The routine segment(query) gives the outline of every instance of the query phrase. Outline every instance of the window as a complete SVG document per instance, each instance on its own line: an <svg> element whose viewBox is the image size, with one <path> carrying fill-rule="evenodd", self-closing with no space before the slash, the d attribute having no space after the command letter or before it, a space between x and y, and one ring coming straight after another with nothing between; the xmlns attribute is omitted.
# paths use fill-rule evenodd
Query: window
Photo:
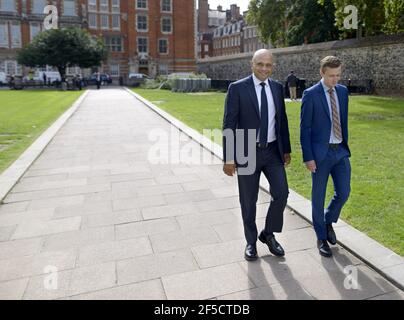
<svg viewBox="0 0 404 320"><path fill-rule="evenodd" d="M109 27L109 16L104 14L100 15L100 17L101 29L108 29Z"/></svg>
<svg viewBox="0 0 404 320"><path fill-rule="evenodd" d="M146 31L148 30L147 17L146 15L137 15L137 31Z"/></svg>
<svg viewBox="0 0 404 320"><path fill-rule="evenodd" d="M88 11L93 12L97 11L97 0L88 0Z"/></svg>
<svg viewBox="0 0 404 320"><path fill-rule="evenodd" d="M100 11L103 12L109 12L109 4L108 0L100 0Z"/></svg>
<svg viewBox="0 0 404 320"><path fill-rule="evenodd" d="M81 72L80 67L74 66L72 67L67 67L66 70L66 74L69 75L74 75L81 74Z"/></svg>
<svg viewBox="0 0 404 320"><path fill-rule="evenodd" d="M93 13L89 13L88 15L89 19L89 27L92 28L97 28L97 15Z"/></svg>
<svg viewBox="0 0 404 320"><path fill-rule="evenodd" d="M172 10L172 5L171 1L173 0L161 0L161 11L166 12L171 12Z"/></svg>
<svg viewBox="0 0 404 320"><path fill-rule="evenodd" d="M115 30L120 30L120 16L119 14L115 14L113 15L112 16L112 28Z"/></svg>
<svg viewBox="0 0 404 320"><path fill-rule="evenodd" d="M162 32L165 33L171 33L172 31L172 22L171 17L163 17L162 20Z"/></svg>
<svg viewBox="0 0 404 320"><path fill-rule="evenodd" d="M110 75L114 77L118 77L119 75L120 68L119 64L111 64L110 67Z"/></svg>
<svg viewBox="0 0 404 320"><path fill-rule="evenodd" d="M20 65L19 66L15 60L6 60L5 63L5 73L9 75L14 75L16 74L21 75L22 69Z"/></svg>
<svg viewBox="0 0 404 320"><path fill-rule="evenodd" d="M109 51L114 52L123 52L123 45L122 38L120 37L108 37L106 38L105 39L105 44Z"/></svg>
<svg viewBox="0 0 404 320"><path fill-rule="evenodd" d="M119 13L120 11L120 0L112 0L112 12L115 13Z"/></svg>
<svg viewBox="0 0 404 320"><path fill-rule="evenodd" d="M159 74L164 75L168 74L168 65L166 64L160 64L159 67Z"/></svg>
<svg viewBox="0 0 404 320"><path fill-rule="evenodd" d="M21 27L20 23L13 22L12 24L11 22L11 44L13 48L20 48L21 46Z"/></svg>
<svg viewBox="0 0 404 320"><path fill-rule="evenodd" d="M168 40L166 39L159 39L159 53L163 54L167 54L168 52Z"/></svg>
<svg viewBox="0 0 404 320"><path fill-rule="evenodd" d="M136 0L136 8L139 9L147 9L148 7L148 5L147 0Z"/></svg>
<svg viewBox="0 0 404 320"><path fill-rule="evenodd" d="M16 5L15 0L0 0L0 9L1 11L14 12L16 11Z"/></svg>
<svg viewBox="0 0 404 320"><path fill-rule="evenodd" d="M43 11L47 3L45 0L32 0L32 2L33 8L31 9L33 14L43 14Z"/></svg>
<svg viewBox="0 0 404 320"><path fill-rule="evenodd" d="M75 10L75 1L73 0L64 0L63 3L63 14L66 16L74 16L76 15Z"/></svg>
<svg viewBox="0 0 404 320"><path fill-rule="evenodd" d="M205 52L209 52L209 45L207 44L205 44L204 49Z"/></svg>
<svg viewBox="0 0 404 320"><path fill-rule="evenodd" d="M138 52L141 53L148 53L148 38L139 38L137 39L138 45Z"/></svg>
<svg viewBox="0 0 404 320"><path fill-rule="evenodd" d="M31 22L30 25L30 40L32 41L35 36L40 33L41 29L40 28L40 24L35 22Z"/></svg>
<svg viewBox="0 0 404 320"><path fill-rule="evenodd" d="M16 74L16 61L12 61L8 60L10 61L5 61L5 64L6 74L13 75L11 74Z"/></svg>
<svg viewBox="0 0 404 320"><path fill-rule="evenodd" d="M8 48L9 46L9 42L8 37L9 39L8 32L8 23L6 22L1 22L0 20L0 47L3 47Z"/></svg>

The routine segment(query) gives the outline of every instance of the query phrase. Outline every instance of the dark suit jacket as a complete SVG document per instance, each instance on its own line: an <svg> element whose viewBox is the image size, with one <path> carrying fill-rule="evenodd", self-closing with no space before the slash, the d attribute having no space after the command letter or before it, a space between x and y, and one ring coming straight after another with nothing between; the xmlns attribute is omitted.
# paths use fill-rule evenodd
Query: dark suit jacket
<svg viewBox="0 0 404 320"><path fill-rule="evenodd" d="M236 135L236 145L239 138L244 139L244 155L247 155L248 151L247 140L248 142L247 129L256 129L256 136L260 127L260 117L259 106L252 75L231 84L229 87L225 103L224 117L223 122L223 130L230 129L234 132L237 129L243 129L244 133L240 137ZM287 116L285 111L285 107L283 91L283 86L279 83L269 78L270 89L272 93L276 111L275 121L276 119L275 127L277 142L279 148L280 154L291 153L291 149L289 133ZM239 164L234 153L228 154L226 148L226 138L224 135L223 140L223 158L225 162L233 160ZM236 155L238 150L234 148Z"/></svg>
<svg viewBox="0 0 404 320"><path fill-rule="evenodd" d="M319 83L304 91L302 100L300 136L304 162L315 160L318 165L326 156L329 146L329 141L331 133L332 123L328 104L322 84ZM340 117L343 140L342 143L347 149L350 155L348 144L348 91L346 87L342 85L337 85L335 89L338 97L340 109Z"/></svg>

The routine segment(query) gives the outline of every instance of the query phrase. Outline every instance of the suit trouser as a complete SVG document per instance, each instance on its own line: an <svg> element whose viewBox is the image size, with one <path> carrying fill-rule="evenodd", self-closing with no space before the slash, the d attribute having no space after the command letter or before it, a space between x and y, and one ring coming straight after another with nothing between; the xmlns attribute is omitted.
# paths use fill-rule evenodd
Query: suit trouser
<svg viewBox="0 0 404 320"><path fill-rule="evenodd" d="M238 175L239 197L243 221L245 237L248 244L256 244L258 233L256 223L256 204L258 197L259 187L259 183L261 172L265 175L270 185L271 202L267 213L264 233L267 235L274 232L281 232L283 225L283 213L286 206L289 191L288 188L287 179L283 161L281 159L277 144L276 142L270 144L268 148L263 149L257 148L256 159L256 169L254 173L250 175Z"/></svg>
<svg viewBox="0 0 404 320"><path fill-rule="evenodd" d="M296 100L297 98L297 87L289 87L290 97L290 99Z"/></svg>
<svg viewBox="0 0 404 320"><path fill-rule="evenodd" d="M340 145L336 150L329 148L329 149L325 158L320 164L317 164L317 169L315 173L312 173L312 217L314 227L318 240L327 240L327 233L326 224L336 223L340 215L341 209L348 199L350 192L350 188L351 168L348 153L344 146ZM332 178L334 186L334 195L326 209L324 208L327 184L330 174Z"/></svg>

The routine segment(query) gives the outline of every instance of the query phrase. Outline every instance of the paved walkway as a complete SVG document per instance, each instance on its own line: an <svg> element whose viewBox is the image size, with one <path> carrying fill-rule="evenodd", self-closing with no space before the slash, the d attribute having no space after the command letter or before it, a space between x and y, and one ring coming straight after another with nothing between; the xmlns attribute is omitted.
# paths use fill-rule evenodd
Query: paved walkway
<svg viewBox="0 0 404 320"><path fill-rule="evenodd" d="M203 165L189 164L151 164L147 155L156 142L149 140L149 131L170 133L170 125L123 89L105 89L90 92L78 110L68 121L0 206L0 299L288 299L404 299L403 293L340 246L334 247L334 257L330 259L321 258L317 252L314 232L308 223L290 211L285 211L285 231L277 237L285 249L286 255L283 259L272 256L262 244L258 244L260 260L250 263L243 260L244 240L237 193L236 178L224 177L220 164ZM260 192L258 210L258 226L262 227L269 199L267 194ZM358 289L348 289L352 283L344 272L344 267L353 277L357 273ZM182 142L182 146L197 147L196 143Z"/></svg>

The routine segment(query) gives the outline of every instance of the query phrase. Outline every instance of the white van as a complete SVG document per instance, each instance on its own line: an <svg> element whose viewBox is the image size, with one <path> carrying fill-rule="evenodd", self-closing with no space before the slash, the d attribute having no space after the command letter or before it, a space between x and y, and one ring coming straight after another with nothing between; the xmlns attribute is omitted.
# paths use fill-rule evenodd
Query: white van
<svg viewBox="0 0 404 320"><path fill-rule="evenodd" d="M0 86L6 85L7 83L7 76L4 72L0 72Z"/></svg>
<svg viewBox="0 0 404 320"><path fill-rule="evenodd" d="M51 84L52 83L56 81L61 81L61 76L59 72L55 71L45 71L47 72L40 71L39 73L38 71L38 76L33 79L38 80L42 80L43 82L43 75L45 72L46 78L47 83L50 79Z"/></svg>

